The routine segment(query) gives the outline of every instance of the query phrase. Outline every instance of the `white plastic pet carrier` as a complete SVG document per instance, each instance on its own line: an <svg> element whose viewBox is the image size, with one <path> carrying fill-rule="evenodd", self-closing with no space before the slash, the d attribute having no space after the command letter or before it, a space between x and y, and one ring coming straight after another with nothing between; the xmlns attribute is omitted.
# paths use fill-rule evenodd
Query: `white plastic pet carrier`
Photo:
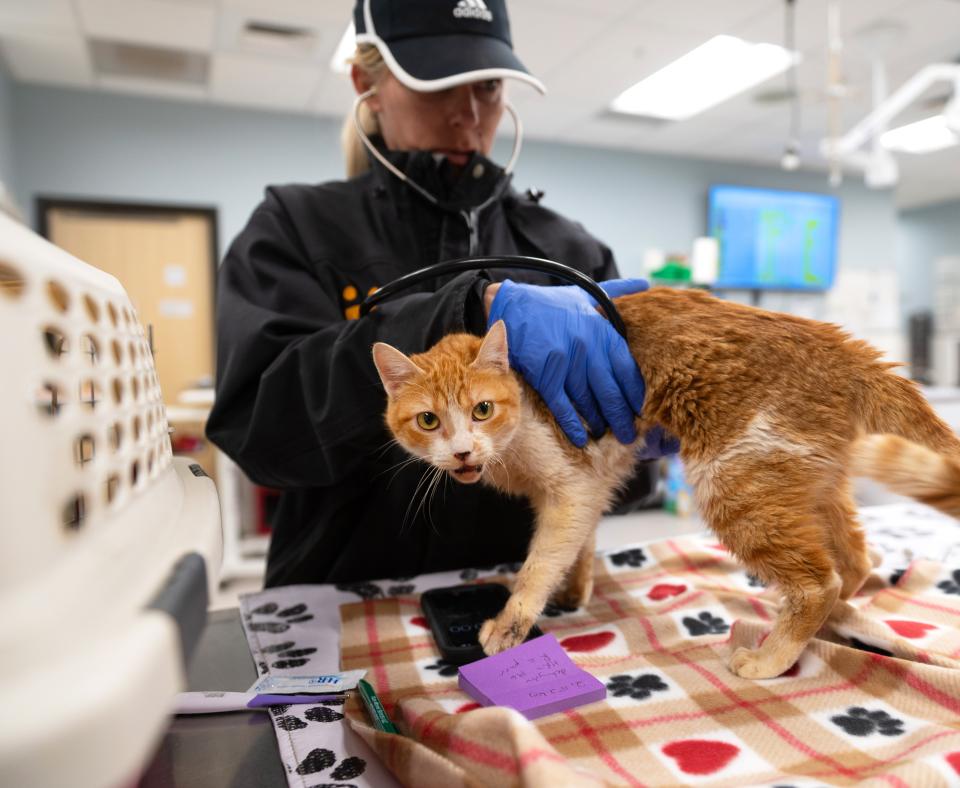
<svg viewBox="0 0 960 788"><path fill-rule="evenodd" d="M184 664L204 625L208 595L215 585L221 550L220 515L215 487L199 466L172 456L166 418L150 347L131 303L119 281L73 257L0 214L0 424L2 428L2 466L0 470L0 786L105 786L131 784L163 733L173 694L184 688Z"/></svg>

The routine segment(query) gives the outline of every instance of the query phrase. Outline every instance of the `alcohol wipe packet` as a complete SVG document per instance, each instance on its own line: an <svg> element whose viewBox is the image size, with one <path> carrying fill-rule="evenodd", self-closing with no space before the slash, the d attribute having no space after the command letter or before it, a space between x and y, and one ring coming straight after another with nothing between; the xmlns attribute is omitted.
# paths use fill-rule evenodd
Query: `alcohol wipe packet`
<svg viewBox="0 0 960 788"><path fill-rule="evenodd" d="M258 679L248 691L260 694L289 694L342 692L356 688L358 680L364 677L367 671L360 670L311 676L265 675Z"/></svg>

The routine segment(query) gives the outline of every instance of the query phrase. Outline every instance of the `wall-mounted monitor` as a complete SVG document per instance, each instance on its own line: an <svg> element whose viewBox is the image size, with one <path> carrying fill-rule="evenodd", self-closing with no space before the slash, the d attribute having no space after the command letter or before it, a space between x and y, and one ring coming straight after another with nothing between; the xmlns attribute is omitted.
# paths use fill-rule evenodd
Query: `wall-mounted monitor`
<svg viewBox="0 0 960 788"><path fill-rule="evenodd" d="M719 275L715 285L716 289L826 290L833 284L836 266L839 213L839 200L831 195L785 191L726 185L710 187L708 216L709 234L719 241Z"/></svg>

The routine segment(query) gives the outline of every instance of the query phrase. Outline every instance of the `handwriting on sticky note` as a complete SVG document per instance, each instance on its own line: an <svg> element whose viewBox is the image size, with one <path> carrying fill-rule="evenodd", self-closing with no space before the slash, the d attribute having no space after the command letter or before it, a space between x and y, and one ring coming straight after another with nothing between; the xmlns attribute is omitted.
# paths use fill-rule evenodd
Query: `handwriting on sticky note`
<svg viewBox="0 0 960 788"><path fill-rule="evenodd" d="M499 705L513 707L531 719L604 698L606 694L605 686L590 674L575 665L553 635L544 635L507 651L460 668L459 682L462 689L483 705Z"/></svg>

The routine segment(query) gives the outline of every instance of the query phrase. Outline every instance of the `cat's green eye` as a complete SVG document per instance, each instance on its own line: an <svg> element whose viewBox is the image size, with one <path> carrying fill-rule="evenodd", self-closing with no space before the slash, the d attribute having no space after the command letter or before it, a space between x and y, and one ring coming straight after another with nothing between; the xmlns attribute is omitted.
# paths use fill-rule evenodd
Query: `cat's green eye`
<svg viewBox="0 0 960 788"><path fill-rule="evenodd" d="M417 415L416 419L418 426L425 430L435 430L440 424L438 417L433 412L423 412Z"/></svg>
<svg viewBox="0 0 960 788"><path fill-rule="evenodd" d="M492 416L494 408L493 403L488 401L483 401L476 405L473 410L473 418L479 421L483 421L488 419Z"/></svg>

